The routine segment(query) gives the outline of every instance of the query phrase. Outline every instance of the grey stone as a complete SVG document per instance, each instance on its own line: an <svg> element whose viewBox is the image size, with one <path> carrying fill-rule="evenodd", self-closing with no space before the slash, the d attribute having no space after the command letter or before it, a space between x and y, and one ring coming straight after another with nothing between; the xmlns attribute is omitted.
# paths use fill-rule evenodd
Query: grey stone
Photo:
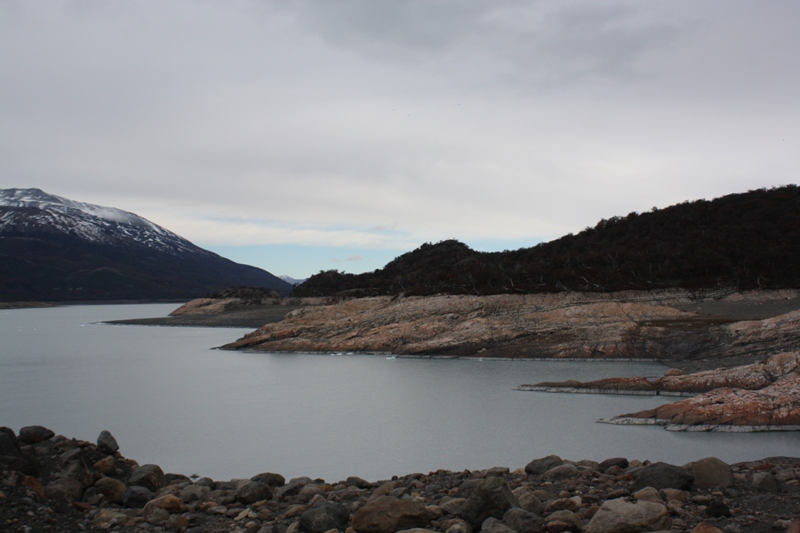
<svg viewBox="0 0 800 533"><path fill-rule="evenodd" d="M563 464L563 460L557 455L552 455L531 461L525 468L526 473L533 475L539 475L556 466Z"/></svg>
<svg viewBox="0 0 800 533"><path fill-rule="evenodd" d="M150 464L145 464L135 469L132 473L129 480L130 485L142 486L154 492L162 488L165 484L166 479L162 470L158 465Z"/></svg>
<svg viewBox="0 0 800 533"><path fill-rule="evenodd" d="M265 473L261 473L256 475L251 478L251 481L261 482L266 484L273 488L281 487L285 485L285 479L282 475L274 473L267 472Z"/></svg>
<svg viewBox="0 0 800 533"><path fill-rule="evenodd" d="M569 464L561 464L563 465L556 466L546 471L543 475L544 479L552 482L581 477L582 473L575 465Z"/></svg>
<svg viewBox="0 0 800 533"><path fill-rule="evenodd" d="M517 498L521 508L538 515L542 515L544 507L544 505L534 493L534 491L526 487L519 487L511 491Z"/></svg>
<svg viewBox="0 0 800 533"><path fill-rule="evenodd" d="M635 533L649 531L665 530L671 528L671 520L666 506L657 503L641 501L634 504L621 499L614 499L605 501L595 514L585 529L586 533Z"/></svg>
<svg viewBox="0 0 800 533"><path fill-rule="evenodd" d="M469 497L457 514L474 527L479 527L488 517L502 518L506 511L513 507L520 507L519 502L509 488L505 479L496 477L489 477L482 480Z"/></svg>
<svg viewBox="0 0 800 533"><path fill-rule="evenodd" d="M657 489L672 488L682 490L687 490L691 489L694 478L692 474L680 467L661 462L658 462L641 469L633 486L632 490L636 491L649 486Z"/></svg>
<svg viewBox="0 0 800 533"><path fill-rule="evenodd" d="M755 472L748 480L747 484L751 487L757 489L769 492L780 492L780 486L775 476L767 472Z"/></svg>
<svg viewBox="0 0 800 533"><path fill-rule="evenodd" d="M149 501L153 499L153 493L147 488L143 486L130 486L126 491L123 497L123 504L128 507L135 508L143 508Z"/></svg>
<svg viewBox="0 0 800 533"><path fill-rule="evenodd" d="M98 493L103 495L107 500L117 505L121 505L127 488L123 482L114 478L104 477L95 482L94 486Z"/></svg>
<svg viewBox="0 0 800 533"><path fill-rule="evenodd" d="M541 517L533 513L520 508L511 508L502 516L502 521L518 533L542 533L544 526L544 522Z"/></svg>
<svg viewBox="0 0 800 533"><path fill-rule="evenodd" d="M352 515L352 527L358 533L393 533L400 530L415 528L425 528L431 519L429 512L423 504L414 500L400 500L391 496L380 496L369 501Z"/></svg>
<svg viewBox="0 0 800 533"><path fill-rule="evenodd" d="M580 516L573 512L568 510L560 510L551 514L546 517L546 523L549 524L553 522L561 522L569 525L571 531L581 531L583 528L583 520Z"/></svg>
<svg viewBox="0 0 800 533"><path fill-rule="evenodd" d="M610 458L600 462L597 469L603 472L612 466L616 466L624 470L629 467L629 461L625 458Z"/></svg>
<svg viewBox="0 0 800 533"><path fill-rule="evenodd" d="M45 496L48 498L62 501L70 503L80 500L84 490L83 485L78 481L69 477L65 477L49 482L45 488Z"/></svg>
<svg viewBox="0 0 800 533"><path fill-rule="evenodd" d="M346 479L345 485L347 486L354 487L362 489L366 489L371 487L371 483L359 477L355 476L351 476Z"/></svg>
<svg viewBox="0 0 800 533"><path fill-rule="evenodd" d="M320 506L314 507L307 510L301 515L299 522L300 531L307 533L324 533L332 529L341 530L345 529L349 520L350 513L342 505L336 504L326 504Z"/></svg>
<svg viewBox="0 0 800 533"><path fill-rule="evenodd" d="M295 496L308 484L314 482L311 478L303 476L304 477L293 478L286 484L282 486L275 491L275 498L282 499L288 496Z"/></svg>
<svg viewBox="0 0 800 533"><path fill-rule="evenodd" d="M692 463L691 470L694 477L694 486L701 489L725 488L732 487L735 481L731 467L726 463L715 457L708 457Z"/></svg>
<svg viewBox="0 0 800 533"><path fill-rule="evenodd" d="M51 438L56 434L51 430L42 426L28 426L20 429L19 436L19 440L26 444L35 444Z"/></svg>
<svg viewBox="0 0 800 533"><path fill-rule="evenodd" d="M267 484L260 482L247 480L247 482L241 485L235 492L235 500L247 504L249 504L264 500L270 500L273 496L273 491Z"/></svg>
<svg viewBox="0 0 800 533"><path fill-rule="evenodd" d="M97 442L98 449L102 452L110 455L113 454L119 450L119 446L117 442L111 433L107 430L103 430L98 437Z"/></svg>
<svg viewBox="0 0 800 533"><path fill-rule="evenodd" d="M204 501L210 498L211 488L205 485L193 484L182 489L178 495L181 500L186 503L190 503L194 501Z"/></svg>
<svg viewBox="0 0 800 533"><path fill-rule="evenodd" d="M496 518L492 517L488 517L481 525L480 533L516 533L514 530Z"/></svg>

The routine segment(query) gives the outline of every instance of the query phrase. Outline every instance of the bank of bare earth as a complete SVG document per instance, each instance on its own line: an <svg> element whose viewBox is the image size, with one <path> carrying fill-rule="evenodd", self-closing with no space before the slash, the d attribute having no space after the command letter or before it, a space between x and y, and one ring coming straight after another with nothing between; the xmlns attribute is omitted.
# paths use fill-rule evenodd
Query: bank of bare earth
<svg viewBox="0 0 800 533"><path fill-rule="evenodd" d="M800 532L800 459L774 458L730 465L710 456L682 466L614 457L602 462L566 460L554 455L537 459L515 470L499 467L478 471L414 473L371 482L354 476L337 482L301 477L286 481L280 474L264 472L247 479L217 480L164 472L159 466L124 458L114 437L104 430L95 442L66 438L38 425L19 429L0 428L0 530L11 532L60 532L93 531L152 532L331 533L339 531L350 533L438 532L451 533L559 533L564 532L609 533L655 531L706 533Z"/></svg>

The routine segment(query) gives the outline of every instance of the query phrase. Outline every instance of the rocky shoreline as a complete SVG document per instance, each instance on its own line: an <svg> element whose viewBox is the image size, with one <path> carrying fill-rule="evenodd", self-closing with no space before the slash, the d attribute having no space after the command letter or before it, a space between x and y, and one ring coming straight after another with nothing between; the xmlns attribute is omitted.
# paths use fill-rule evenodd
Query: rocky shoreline
<svg viewBox="0 0 800 533"><path fill-rule="evenodd" d="M479 471L416 473L373 482L354 477L334 482L304 477L287 480L275 473L260 473L249 479L218 481L163 472L159 466L124 458L114 437L104 430L95 442L65 438L39 425L21 428L18 435L10 428L0 428L0 530L10 532L73 532L77 531L291 533L393 533L401 530L410 533L561 533L566 531L593 533L629 533L648 531L708 533L733 533L800 532L800 459L782 457L729 465L715 458L702 458L683 467L615 457L602 462L566 460L554 455L537 459L513 471L503 466Z"/></svg>
<svg viewBox="0 0 800 533"><path fill-rule="evenodd" d="M800 352L788 352L774 355L762 362L728 369L724 368L688 374L676 369L668 370L663 377L655 379L640 377L608 378L589 382L568 381L564 382L547 382L520 386L517 390L530 391L612 394L692 396L687 399L636 413L621 415L600 421L615 424L660 425L671 431L717 431L740 432L773 431L800 431Z"/></svg>

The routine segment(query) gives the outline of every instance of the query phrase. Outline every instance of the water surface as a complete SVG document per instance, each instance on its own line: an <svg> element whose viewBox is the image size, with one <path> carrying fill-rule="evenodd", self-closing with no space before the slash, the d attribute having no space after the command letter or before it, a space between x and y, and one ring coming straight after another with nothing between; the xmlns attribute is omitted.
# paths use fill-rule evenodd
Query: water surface
<svg viewBox="0 0 800 533"><path fill-rule="evenodd" d="M364 355L261 354L212 350L248 332L242 329L121 326L101 325L98 321L167 315L175 304L85 306L0 311L0 423L17 431L24 425L41 424L69 437L94 440L103 428L113 432L125 457L160 465L167 471L229 479L273 470L289 478L302 475L336 481L355 474L370 480L439 469L480 469L493 466L522 467L532 459L554 453L564 458L602 460L613 455L679 464L710 455L732 462L800 453L800 434L675 433L652 427L627 427L594 423L599 418L650 408L670 400L657 397L578 395L512 391L520 383L574 379L585 380L618 375L660 375L665 367L649 363L628 363L395 359Z"/></svg>

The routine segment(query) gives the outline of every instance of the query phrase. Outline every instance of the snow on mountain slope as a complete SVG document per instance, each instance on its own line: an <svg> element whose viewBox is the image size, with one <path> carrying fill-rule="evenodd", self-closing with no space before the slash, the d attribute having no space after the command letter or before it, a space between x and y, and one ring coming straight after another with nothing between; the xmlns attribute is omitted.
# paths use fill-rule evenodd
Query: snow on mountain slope
<svg viewBox="0 0 800 533"><path fill-rule="evenodd" d="M112 245L133 242L172 254L190 253L201 254L210 254L187 240L135 214L118 209L79 202L46 193L38 189L0 189L0 233L29 233L40 232L69 234L97 244L108 244Z"/></svg>

